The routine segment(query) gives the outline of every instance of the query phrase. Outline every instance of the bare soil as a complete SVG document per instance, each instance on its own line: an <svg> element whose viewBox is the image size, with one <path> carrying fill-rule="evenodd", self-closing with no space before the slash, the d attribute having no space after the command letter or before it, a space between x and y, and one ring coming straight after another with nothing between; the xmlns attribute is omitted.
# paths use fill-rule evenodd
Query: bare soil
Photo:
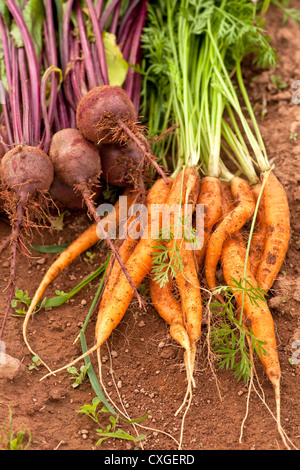
<svg viewBox="0 0 300 470"><path fill-rule="evenodd" d="M299 411L299 388L300 364L290 364L293 353L297 363L296 341L300 339L299 311L300 307L300 209L300 105L292 103L293 81L300 79L300 26L290 22L283 24L281 10L271 7L268 17L268 31L280 60L275 70L265 71L257 70L250 62L244 64L244 73L252 101L257 104L256 111L269 156L276 166L276 173L287 191L291 212L292 235L288 254L270 295L269 301L276 328L279 355L282 371L282 424L287 434L298 449L300 442ZM141 312L135 299L121 323L102 350L102 366L103 382L111 398L122 408L121 399L125 410L132 419L151 413L142 424L152 429L138 428L138 433L148 435L143 441L143 448L149 450L177 450L183 414L174 415L184 397L186 385L182 351L170 337L167 326L151 305L146 282L142 293L147 301L147 312ZM96 429L108 426L108 415L103 414L98 425L86 416L77 413L81 406L91 403L95 393L88 380L75 389L66 371L41 381L47 370L43 367L28 370L33 358L22 341L22 319L10 316L8 320L4 337L6 352L22 362L21 372L13 379L0 378L0 425L9 426L9 406L11 407L13 428L15 432L22 428L29 429L32 435L31 450L50 450L133 449L133 442L110 438L97 447ZM182 449L187 450L276 450L284 448L273 417L255 392L250 395L249 410L241 443L239 441L241 425L246 412L248 387L236 380L231 371L221 371L215 363L215 376L208 362L205 341L208 327L204 324L198 351L195 377L196 385L191 406L185 418ZM34 316L29 326L29 339L33 348L53 370L81 354L80 342L73 343L85 318L98 285L98 279L74 297L73 301L54 309L44 309ZM90 262L84 254L58 277L46 293L48 298L54 296L56 289L68 292L106 259L107 248L103 245L90 250L96 255ZM32 252L32 259L19 257L17 286L32 297L43 274L57 255ZM54 244L71 242L91 223L85 213L75 212L66 216L63 231L43 232L43 240L39 233L35 233L34 244ZM5 311L7 296L6 287L9 274L8 253L0 257L0 271L1 311ZM261 365L256 360L256 370L268 406L275 413L274 393ZM86 331L87 345L94 345L94 329L96 318L94 313ZM1 238L9 233L9 224L2 218L0 222ZM133 427L121 421L120 427L135 435ZM279 77L281 86L275 86L270 76ZM97 357L91 355L92 364L97 372ZM292 3L300 9L300 1Z"/></svg>

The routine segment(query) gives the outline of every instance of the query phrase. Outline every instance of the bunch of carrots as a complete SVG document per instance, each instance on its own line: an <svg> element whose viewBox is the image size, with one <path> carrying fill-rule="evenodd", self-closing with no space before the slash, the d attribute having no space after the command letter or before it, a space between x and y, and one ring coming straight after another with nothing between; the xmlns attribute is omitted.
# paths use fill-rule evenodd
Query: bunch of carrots
<svg viewBox="0 0 300 470"><path fill-rule="evenodd" d="M78 194L94 223L57 258L45 274L32 300L23 324L23 338L30 351L36 355L27 338L28 323L47 287L82 253L98 242L100 229L111 253L97 318L94 344L89 351L53 372L42 359L50 374L58 373L97 351L99 363L100 349L123 318L134 296L144 305L137 289L145 278L149 278L151 300L158 313L170 326L171 337L183 347L189 400L196 385L194 377L196 354L201 335L203 291L224 304L224 289L218 283L216 272L221 265L225 282L235 298L237 319L250 337L264 346L256 351L275 390L278 429L286 446L287 440L280 423L280 369L273 319L265 297L275 281L287 253L290 235L290 218L286 193L269 161L242 76L241 63L246 54L255 51L262 65L272 64L274 54L262 31L263 18L256 10L256 4L243 0L237 10L229 0L211 1L204 5L186 0L133 1L124 11L122 1L111 1L103 10L101 2L88 2L83 12L78 1L68 0L65 10L59 11L60 37L59 60L49 53L48 74L53 80L51 112L40 124L45 127L44 148L52 163L55 177ZM128 214L117 242L113 243L105 229L114 220L119 223L119 201L115 206L115 211L101 219L97 213L92 191L101 174L101 160L111 163L110 170L122 167L123 177L133 166L136 172L132 182L119 177L119 183L128 199ZM131 65L119 83L105 53L104 31L115 39L114 46ZM151 146L138 115L140 110L151 134L158 135ZM261 295L254 303L247 294L247 285L260 290ZM26 26L11 0L7 3L11 14L18 18L24 31ZM147 218L131 209L137 201L145 203ZM56 93L58 66L62 68L64 90ZM156 208L161 204L170 216L166 230L163 213ZM4 122L9 122L8 107L3 110ZM2 12L0 12L0 27L5 31ZM53 112L55 106L63 110L61 114Z"/></svg>

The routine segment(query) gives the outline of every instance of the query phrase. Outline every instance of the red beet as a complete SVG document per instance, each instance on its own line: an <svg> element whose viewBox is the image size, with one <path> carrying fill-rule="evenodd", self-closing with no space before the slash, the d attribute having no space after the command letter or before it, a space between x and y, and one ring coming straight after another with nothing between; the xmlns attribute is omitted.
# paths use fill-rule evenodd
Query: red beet
<svg viewBox="0 0 300 470"><path fill-rule="evenodd" d="M141 153L154 167L160 174L168 185L168 180L164 172L157 163L155 158L151 153L149 144L145 136L143 135L141 126L137 122L137 117L134 106L131 100L124 90L120 87L116 86L103 85L98 87L93 88L83 96L78 105L76 113L76 117L77 127L84 137L97 145L112 143L122 144L135 143Z"/></svg>
<svg viewBox="0 0 300 470"><path fill-rule="evenodd" d="M76 129L68 128L55 133L51 141L49 155L53 163L55 174L61 182L72 188L77 185L95 183L100 175L101 171L101 162L99 152L96 146L84 138L80 132Z"/></svg>
<svg viewBox="0 0 300 470"><path fill-rule="evenodd" d="M108 126L102 130L99 124L100 118L106 118L112 121L115 126L118 119L135 122L137 118L134 106L132 102L126 93L121 87L115 86L104 85L102 86L93 88L88 93L83 96L78 105L76 115L76 120L78 128L84 137L95 144L112 142L112 134Z"/></svg>
<svg viewBox="0 0 300 470"><path fill-rule="evenodd" d="M4 185L10 190L16 193L21 201L26 201L29 196L35 196L39 192L48 191L52 183L54 174L53 170L53 166L47 154L38 148L34 147L18 145L10 151L5 154L1 161L1 174Z"/></svg>
<svg viewBox="0 0 300 470"><path fill-rule="evenodd" d="M100 152L102 167L102 178L107 184L111 184L115 186L123 187L134 186L138 180L141 173L140 167L142 164L143 156L137 147L134 143L130 143L123 145L114 143L110 144L105 144L100 146Z"/></svg>
<svg viewBox="0 0 300 470"><path fill-rule="evenodd" d="M61 210L68 209L74 211L78 211L83 210L83 201L81 196L72 188L63 183L55 176L52 184L49 191L52 199L55 203ZM93 199L95 201L98 199L101 192L101 188L99 186L95 186Z"/></svg>

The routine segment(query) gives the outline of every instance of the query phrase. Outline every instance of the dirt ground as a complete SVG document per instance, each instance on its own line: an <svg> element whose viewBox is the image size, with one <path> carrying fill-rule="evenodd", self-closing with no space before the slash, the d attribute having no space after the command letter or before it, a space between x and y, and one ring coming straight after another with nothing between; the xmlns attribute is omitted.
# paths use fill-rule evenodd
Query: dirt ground
<svg viewBox="0 0 300 470"><path fill-rule="evenodd" d="M299 405L299 388L300 366L297 362L297 343L300 339L299 311L300 307L300 212L300 106L291 101L293 81L300 79L300 26L289 21L283 26L281 10L271 7L268 17L268 31L280 60L275 70L262 72L249 64L243 67L252 102L257 104L256 111L269 156L276 166L276 173L287 191L291 212L292 235L289 250L279 276L273 287L269 301L276 328L279 355L282 371L282 424L287 434L296 447L300 446ZM112 335L102 352L102 368L103 382L110 397L133 418L139 418L150 412L147 419L141 423L149 429L138 428L138 432L147 436L142 442L144 450L177 450L183 415L174 416L186 392L186 385L182 351L170 337L167 326L150 304L146 282L142 293L147 301L147 313L140 311L137 302L133 301L122 322ZM110 414L103 414L98 425L86 416L77 412L81 406L91 403L96 394L87 380L75 389L66 371L41 381L47 370L43 367L28 370L33 360L22 339L22 319L10 316L8 320L4 337L6 352L22 362L21 372L12 380L0 377L0 425L9 426L9 404L11 408L13 428L15 432L23 428L30 431L32 438L30 450L49 450L134 449L134 444L130 441L109 438L98 447L96 430L108 426ZM231 371L221 371L216 367L214 375L207 361L207 349L205 345L207 331L205 323L198 351L195 377L196 385L191 406L185 418L182 449L187 450L273 450L284 449L273 418L255 391L250 394L249 410L241 443L239 441L241 425L246 412L247 388L242 382L237 382ZM71 302L54 309L44 309L33 318L29 325L29 341L34 350L53 368L64 365L81 353L80 343L73 344L85 318L98 285L98 279L75 296ZM57 278L46 294L48 298L54 296L56 289L68 292L99 265L105 258L107 249L103 246L90 250L96 255L91 261L84 254L62 275ZM43 273L57 255L33 252L31 260L19 257L17 287L33 295ZM84 213L72 213L65 217L63 231L45 232L43 241L36 233L34 244L69 243L91 223ZM6 252L0 259L1 313L5 309L7 297L5 289L10 271ZM258 360L256 366L260 383L264 390L266 402L274 414L275 410L273 390ZM93 315L85 332L88 345L94 344L94 326L97 315ZM9 225L1 218L0 225L1 237L9 233ZM133 427L121 421L119 427L135 435ZM91 355L93 367L97 370L97 357ZM292 3L300 8L300 1ZM294 356L294 364L289 360Z"/></svg>

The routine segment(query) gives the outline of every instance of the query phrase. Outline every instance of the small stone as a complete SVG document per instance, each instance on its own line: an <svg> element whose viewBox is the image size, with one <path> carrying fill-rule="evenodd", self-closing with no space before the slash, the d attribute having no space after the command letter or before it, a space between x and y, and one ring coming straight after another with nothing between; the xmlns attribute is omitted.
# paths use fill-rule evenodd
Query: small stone
<svg viewBox="0 0 300 470"><path fill-rule="evenodd" d="M158 348L163 348L165 345L166 344L162 341L158 344Z"/></svg>
<svg viewBox="0 0 300 470"><path fill-rule="evenodd" d="M111 356L114 358L118 357L118 352L114 350L112 351L111 352Z"/></svg>
<svg viewBox="0 0 300 470"><path fill-rule="evenodd" d="M0 350L0 379L6 379L11 380L17 377L22 368L22 364L18 359L11 356L5 353Z"/></svg>
<svg viewBox="0 0 300 470"><path fill-rule="evenodd" d="M299 303L300 301L300 290L296 290L293 295L294 300L298 301Z"/></svg>
<svg viewBox="0 0 300 470"><path fill-rule="evenodd" d="M120 379L117 383L117 386L120 390L122 387L122 382Z"/></svg>
<svg viewBox="0 0 300 470"><path fill-rule="evenodd" d="M145 322L143 320L139 322L138 326L140 327L144 327L145 326Z"/></svg>
<svg viewBox="0 0 300 470"><path fill-rule="evenodd" d="M239 390L237 394L239 395L237 396L242 396L244 392L245 391L241 390L240 391Z"/></svg>
<svg viewBox="0 0 300 470"><path fill-rule="evenodd" d="M52 400L57 401L61 399L62 397L61 392L57 389L52 389L51 391L50 389L49 395Z"/></svg>
<svg viewBox="0 0 300 470"><path fill-rule="evenodd" d="M38 265L43 265L45 263L46 259L47 258L41 258L36 261Z"/></svg>
<svg viewBox="0 0 300 470"><path fill-rule="evenodd" d="M81 305L84 306L87 304L87 301L84 299L81 300Z"/></svg>
<svg viewBox="0 0 300 470"><path fill-rule="evenodd" d="M171 346L161 349L160 356L165 359L171 359L175 357L176 355L176 350Z"/></svg>

